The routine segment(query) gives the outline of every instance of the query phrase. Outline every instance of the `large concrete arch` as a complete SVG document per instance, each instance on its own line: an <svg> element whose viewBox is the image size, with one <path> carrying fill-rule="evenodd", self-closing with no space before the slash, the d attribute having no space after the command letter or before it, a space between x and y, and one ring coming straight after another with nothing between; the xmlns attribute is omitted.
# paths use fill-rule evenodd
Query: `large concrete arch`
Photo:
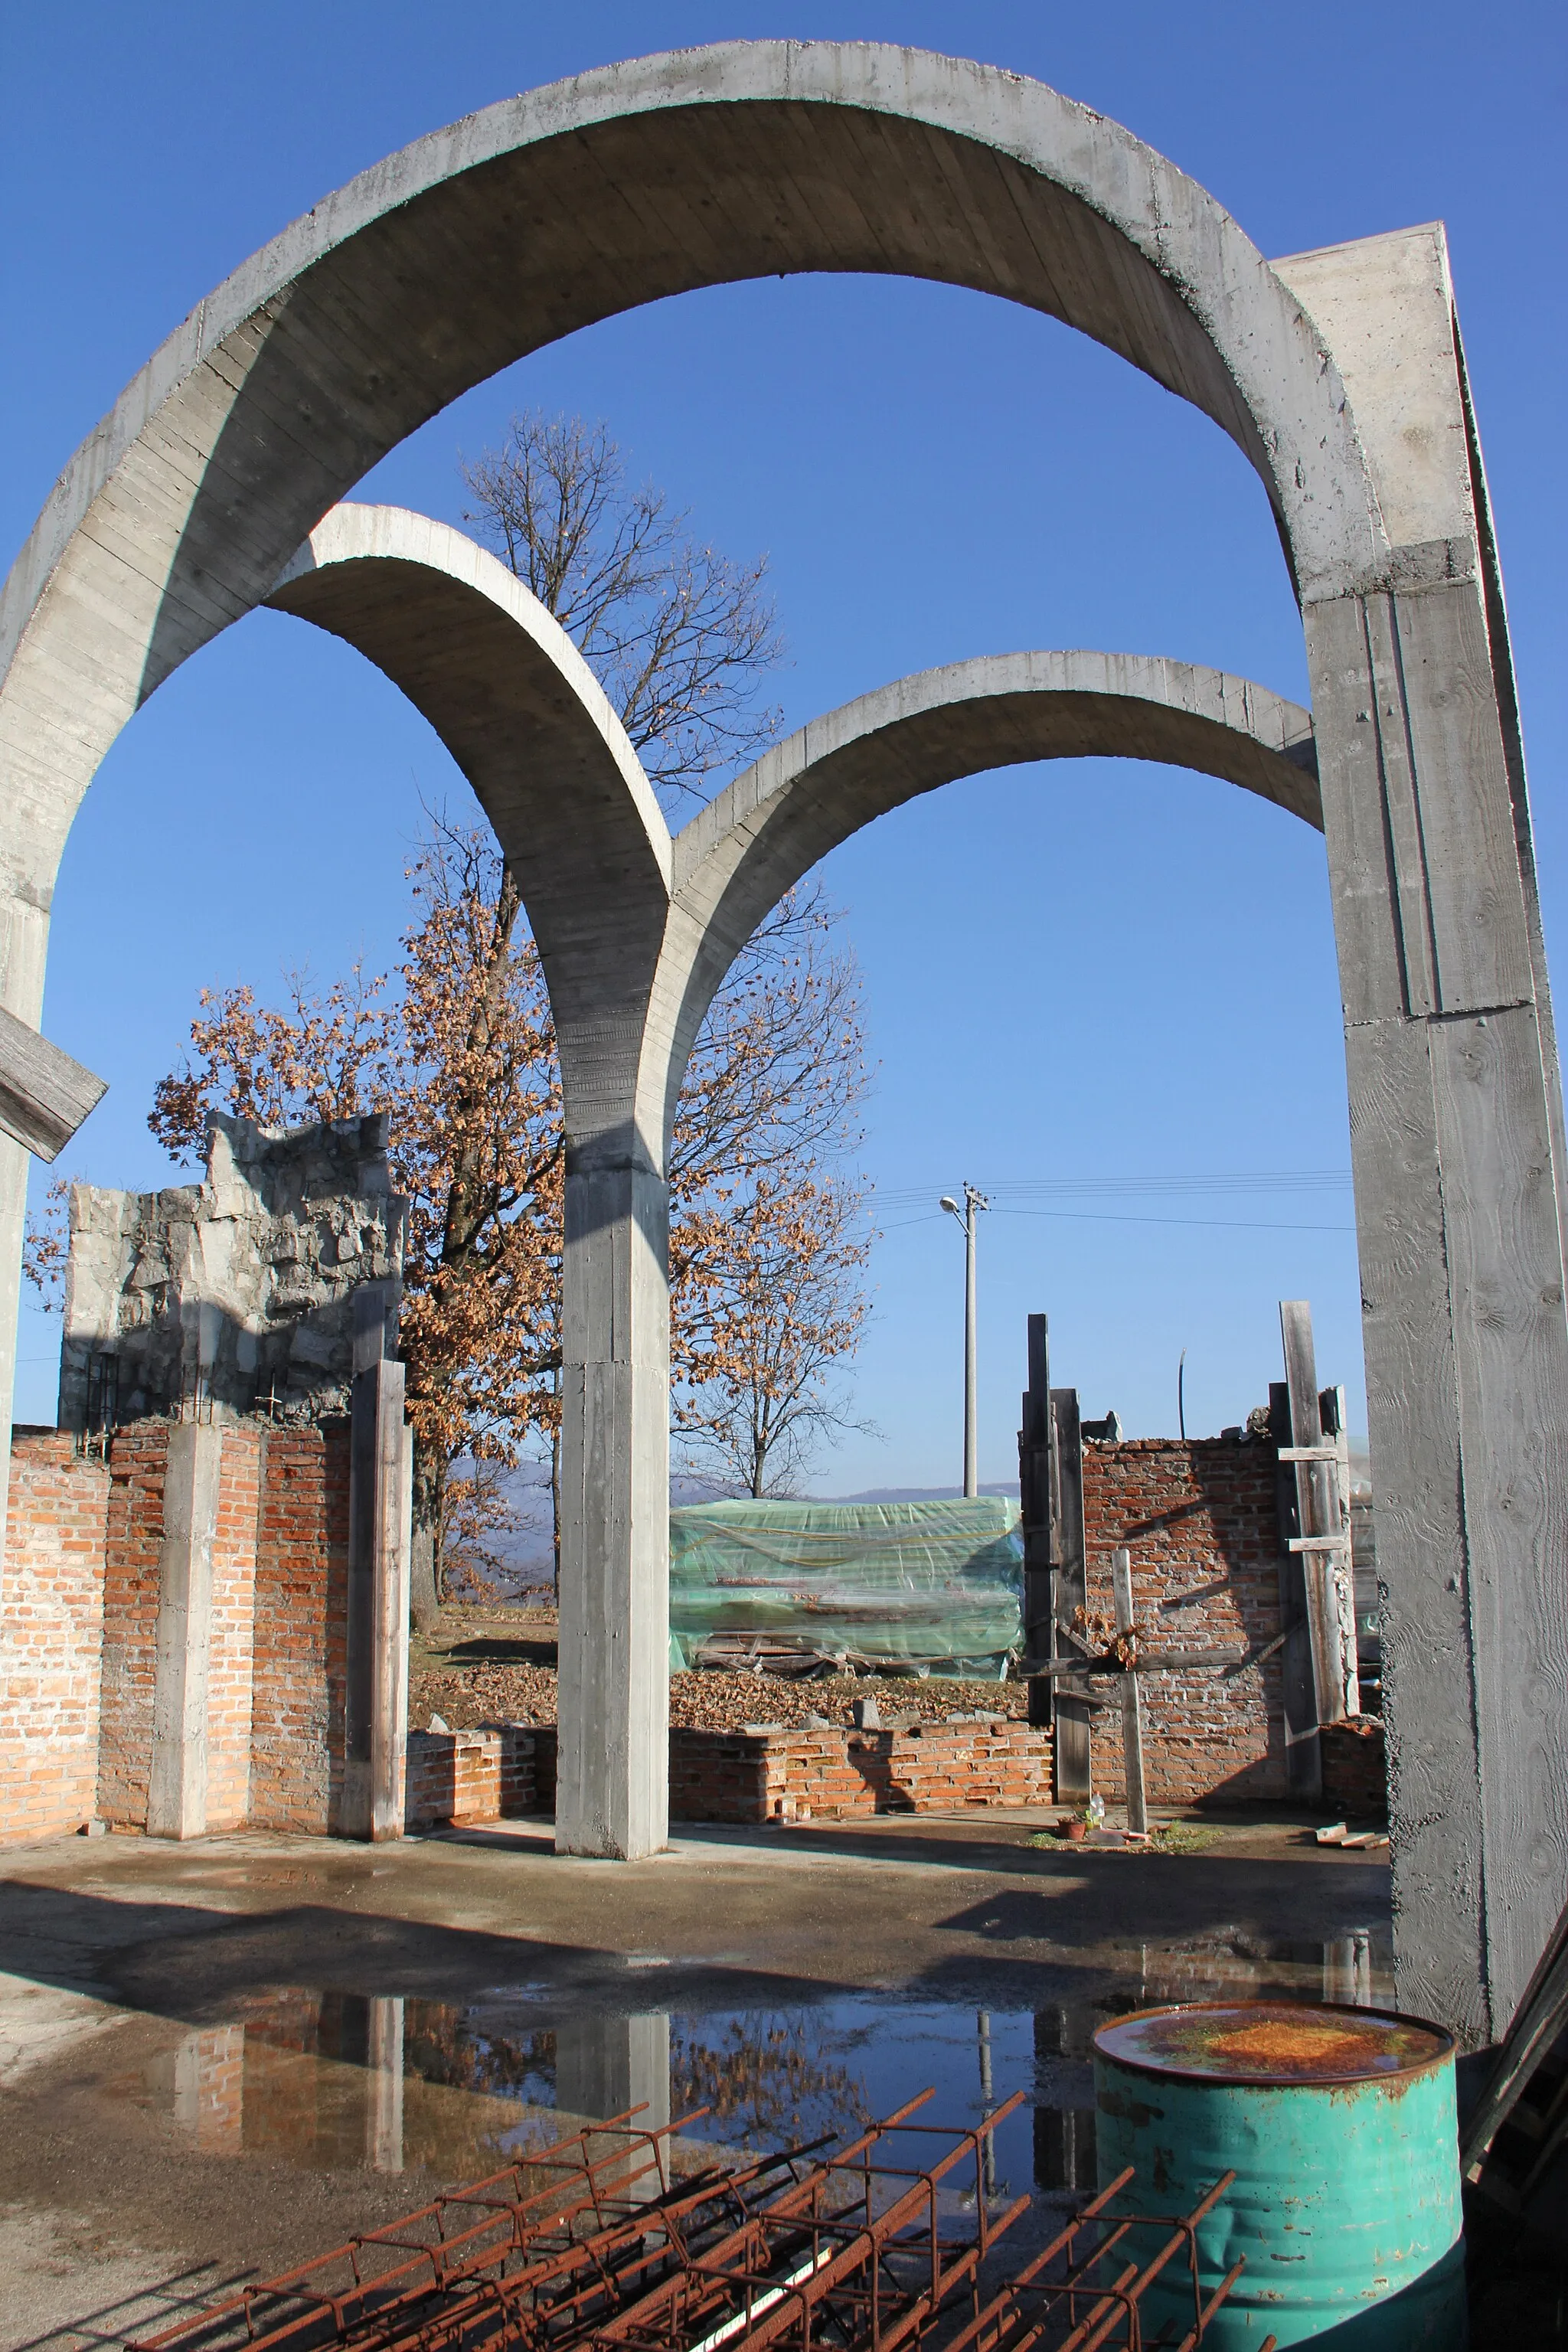
<svg viewBox="0 0 1568 2352"><path fill-rule="evenodd" d="M54 871L75 807L118 729L181 660L267 596L300 540L384 452L470 384L577 326L687 289L797 269L900 272L989 291L1068 320L1197 404L1245 450L1267 488L1302 604L1344 1002L1373 1443L1382 1506L1402 1998L1479 2037L1507 2018L1568 1886L1568 1328L1563 1275L1563 1127L1500 577L1441 231L1426 228L1269 265L1210 196L1126 131L1023 77L900 48L764 41L611 67L474 115L363 173L244 266L176 331L66 469L0 594L0 1008L37 1024ZM0 1395L10 1396L25 1160L0 1144ZM601 1220L640 1178L643 1138L600 1139ZM612 1410L606 1460L626 1452Z"/></svg>

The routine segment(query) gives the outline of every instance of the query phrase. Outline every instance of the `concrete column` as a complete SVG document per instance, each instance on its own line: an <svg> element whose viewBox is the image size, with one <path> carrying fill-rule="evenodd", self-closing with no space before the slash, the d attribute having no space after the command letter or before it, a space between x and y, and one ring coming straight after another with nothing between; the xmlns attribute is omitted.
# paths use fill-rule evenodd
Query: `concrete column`
<svg viewBox="0 0 1568 2352"><path fill-rule="evenodd" d="M659 1851L668 1837L668 1195L664 1179L637 1142L569 1150L565 1194L558 1791L555 1837L559 1852L632 1859Z"/></svg>
<svg viewBox="0 0 1568 2352"><path fill-rule="evenodd" d="M32 1154L19 1142L0 1133L0 1570L4 1563L10 1452L27 1188ZM41 1015L48 941L50 887L26 880L10 895L0 896L0 1004L20 1019L36 1025ZM18 826L22 838L13 849L17 869L52 875L58 844L37 842L30 824Z"/></svg>
<svg viewBox="0 0 1568 2352"><path fill-rule="evenodd" d="M207 1717L212 1606L213 1552L217 1521L223 1433L217 1425L181 1422L171 1429L163 1498L164 1530L160 1562L160 1599L156 1622L153 1742L147 1818L148 1834L181 1839L201 1836L205 1831L207 1799Z"/></svg>
<svg viewBox="0 0 1568 2352"><path fill-rule="evenodd" d="M337 1827L342 1834L376 1842L402 1835L405 1769L412 1452L405 1420L405 1368L383 1355L384 1327L379 1287L368 1285L355 1339L356 1366L352 1394L349 1565L347 1607L343 1783Z"/></svg>
<svg viewBox="0 0 1568 2352"><path fill-rule="evenodd" d="M1394 589L1308 608L1308 632L1344 1007L1378 1545L1393 1814L1396 1994L1402 2008L1440 2018L1477 2043L1501 2033L1568 1894L1568 1351L1553 1132L1554 1055L1531 943L1479 581L1460 547L1403 550Z"/></svg>

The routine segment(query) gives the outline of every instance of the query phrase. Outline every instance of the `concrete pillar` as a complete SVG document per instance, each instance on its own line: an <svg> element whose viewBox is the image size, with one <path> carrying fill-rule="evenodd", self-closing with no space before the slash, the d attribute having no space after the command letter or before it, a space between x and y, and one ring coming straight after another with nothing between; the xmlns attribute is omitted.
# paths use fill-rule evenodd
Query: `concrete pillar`
<svg viewBox="0 0 1568 2352"><path fill-rule="evenodd" d="M406 1738L412 1450L405 1418L405 1370L383 1353L387 1326L379 1286L368 1286L359 1297L352 1403L343 1783L337 1826L341 1834L378 1842L403 1834Z"/></svg>
<svg viewBox="0 0 1568 2352"><path fill-rule="evenodd" d="M1352 402L1394 551L1357 593L1310 597L1304 610L1344 1013L1384 1650L1384 1698L1390 1760L1396 1996L1402 2008L1441 2019L1474 2044L1501 2033L1568 1895L1568 1327L1561 1235L1564 1178L1562 1105L1500 577L1441 227L1431 226L1301 256L1277 266L1331 342Z"/></svg>
<svg viewBox="0 0 1568 2352"><path fill-rule="evenodd" d="M147 1817L147 1834L181 1839L201 1836L205 1831L207 1801L207 1718L212 1607L213 1552L217 1521L223 1433L216 1424L180 1423L171 1428L163 1497L164 1531L160 1560L160 1594L156 1622L153 1741Z"/></svg>
<svg viewBox="0 0 1568 2352"><path fill-rule="evenodd" d="M555 1841L559 1852L632 1859L659 1851L668 1840L668 1195L663 1177L636 1143L569 1151L565 1193L558 1790Z"/></svg>

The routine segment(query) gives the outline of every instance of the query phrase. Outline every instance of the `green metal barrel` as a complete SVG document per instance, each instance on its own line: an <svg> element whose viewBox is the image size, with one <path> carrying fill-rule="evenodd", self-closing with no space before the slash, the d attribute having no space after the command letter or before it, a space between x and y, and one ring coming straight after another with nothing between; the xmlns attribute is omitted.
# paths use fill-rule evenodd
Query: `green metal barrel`
<svg viewBox="0 0 1568 2352"><path fill-rule="evenodd" d="M1193 2004L1136 2012L1100 2028L1094 2036L1099 2180L1103 2189L1129 2165L1136 2176L1116 2207L1166 2216L1187 2212L1224 2172L1234 2170L1237 2180L1198 2231L1200 2278L1206 2295L1244 2254L1247 2267L1203 2339L1215 2352L1254 2352L1270 2334L1284 2347L1311 2338L1346 2352L1461 2352L1466 2327L1453 2040L1440 2028L1394 2014L1309 2003ZM1178 2342L1194 2323L1191 2272L1179 2261L1146 2294L1142 2339ZM1155 2252L1154 2232L1136 2231L1129 2255L1135 2259L1145 2236Z"/></svg>

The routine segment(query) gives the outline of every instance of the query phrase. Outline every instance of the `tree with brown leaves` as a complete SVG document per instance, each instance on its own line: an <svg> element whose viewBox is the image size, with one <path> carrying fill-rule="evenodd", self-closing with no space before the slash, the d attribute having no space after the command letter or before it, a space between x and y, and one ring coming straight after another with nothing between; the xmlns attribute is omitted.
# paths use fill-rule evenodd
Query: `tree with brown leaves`
<svg viewBox="0 0 1568 2352"><path fill-rule="evenodd" d="M513 876L489 837L435 821L411 870L415 907L395 979L361 973L314 993L297 975L284 1009L259 1010L248 987L204 993L184 1067L160 1081L149 1125L176 1157L198 1153L207 1110L220 1108L277 1125L387 1109L395 1182L411 1198L402 1341L415 1444L415 1608L428 1622L440 1597L448 1470L458 1456L508 1465L532 1433L550 1444L558 1507L563 1139L559 1076L546 991ZM857 974L817 892L793 893L738 959L699 1039L679 1108L671 1161L671 1257L677 1421L693 1455L750 1490L793 1475L843 1413L825 1385L831 1368L854 1349L864 1313L854 1281L866 1258L858 1193L826 1167L852 1141L853 1111L865 1088ZM465 469L487 537L570 631L595 668L665 800L701 795L706 778L771 739L776 716L754 709L755 679L780 652L759 563L740 568L690 541L657 491L627 491L621 457L602 425L515 419L504 446Z"/></svg>

